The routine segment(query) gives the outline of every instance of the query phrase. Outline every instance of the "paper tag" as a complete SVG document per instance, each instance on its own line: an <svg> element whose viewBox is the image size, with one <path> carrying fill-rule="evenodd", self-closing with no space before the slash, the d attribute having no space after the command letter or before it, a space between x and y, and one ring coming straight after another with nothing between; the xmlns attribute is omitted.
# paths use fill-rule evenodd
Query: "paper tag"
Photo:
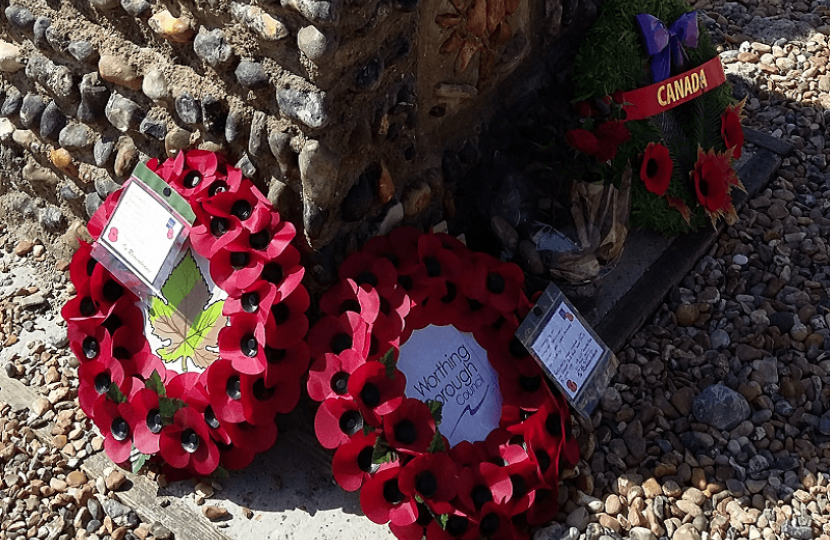
<svg viewBox="0 0 830 540"><path fill-rule="evenodd" d="M615 371L618 362L611 350L606 346L560 290L551 283L516 332L516 336L528 349L549 377L561 390L571 404L585 417L589 416L601 398Z"/></svg>
<svg viewBox="0 0 830 540"><path fill-rule="evenodd" d="M406 396L424 401L432 400L442 402L442 422L439 429L452 446L463 440L472 442L484 440L488 434L499 426L502 406L502 397L498 382L498 376L488 360L486 351L478 344L470 333L463 333L452 326L431 326L414 331L409 339L401 346L398 367L407 377Z"/></svg>
<svg viewBox="0 0 830 540"><path fill-rule="evenodd" d="M177 258L180 249L189 234L195 215L187 202L174 190L144 165L140 164L127 182L115 210L105 226L101 235L93 247L93 255L125 285L141 296L146 297L146 293L157 294Z"/></svg>

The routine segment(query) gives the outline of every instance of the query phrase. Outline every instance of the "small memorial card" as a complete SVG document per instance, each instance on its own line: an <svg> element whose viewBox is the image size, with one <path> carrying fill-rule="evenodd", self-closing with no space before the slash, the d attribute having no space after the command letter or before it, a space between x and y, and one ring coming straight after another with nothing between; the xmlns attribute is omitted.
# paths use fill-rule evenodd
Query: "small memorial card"
<svg viewBox="0 0 830 540"><path fill-rule="evenodd" d="M195 216L188 202L143 164L139 164L125 184L124 190L113 213L93 247L92 255L98 260L126 286L145 299L148 294L157 295L176 261L180 250L188 236Z"/></svg>
<svg viewBox="0 0 830 540"><path fill-rule="evenodd" d="M430 325L423 329L414 331L409 339L401 346L397 367L405 374L407 382L404 395L426 402L431 400L442 403L442 422L439 429L452 446L464 440L472 442L484 440L490 432L498 427L502 409L502 397L496 372L490 363L485 350L477 343L472 334L462 332L452 326L440 326Z"/></svg>
<svg viewBox="0 0 830 540"><path fill-rule="evenodd" d="M617 366L617 360L613 353L600 339L561 291L551 283L541 296L534 307L518 329L516 335L539 363L550 379L557 385L568 400L581 415L588 417L602 397Z"/></svg>

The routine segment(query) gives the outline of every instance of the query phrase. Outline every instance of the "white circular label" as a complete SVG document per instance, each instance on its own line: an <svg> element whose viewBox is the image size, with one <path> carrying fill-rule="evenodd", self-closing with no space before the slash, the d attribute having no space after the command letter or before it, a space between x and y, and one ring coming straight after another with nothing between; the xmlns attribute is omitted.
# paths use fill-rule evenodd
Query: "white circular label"
<svg viewBox="0 0 830 540"><path fill-rule="evenodd" d="M406 396L424 401L432 400L442 403L442 422L439 429L452 446L463 440L472 442L484 440L490 432L498 427L502 408L502 397L498 382L498 376L488 360L486 351L476 342L472 334L462 332L452 326L439 326L431 325L423 329L414 331L406 343L401 346L398 367L407 377Z"/></svg>

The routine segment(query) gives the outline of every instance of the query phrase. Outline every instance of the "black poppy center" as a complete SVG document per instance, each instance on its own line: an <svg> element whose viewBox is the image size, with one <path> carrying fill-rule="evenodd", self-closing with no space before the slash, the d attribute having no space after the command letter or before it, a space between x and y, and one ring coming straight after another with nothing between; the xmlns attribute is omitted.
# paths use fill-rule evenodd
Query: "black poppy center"
<svg viewBox="0 0 830 540"><path fill-rule="evenodd" d="M110 333L110 334L114 333L117 329L121 327L123 323L120 317L116 314L112 314L104 321L103 325Z"/></svg>
<svg viewBox="0 0 830 540"><path fill-rule="evenodd" d="M415 478L415 487L416 491L426 498L431 498L437 492L438 486L437 480L432 472L428 470L426 470L417 474Z"/></svg>
<svg viewBox="0 0 830 540"><path fill-rule="evenodd" d="M351 348L353 344L351 336L345 333L339 333L333 337L330 345L332 350L336 355L347 349Z"/></svg>
<svg viewBox="0 0 830 540"><path fill-rule="evenodd" d="M227 380L226 385L226 394L230 399L235 400L241 400L241 381L239 376L232 376Z"/></svg>
<svg viewBox="0 0 830 540"><path fill-rule="evenodd" d="M228 231L229 225L227 219L220 217L212 217L210 224L210 229L213 236L218 238L222 236Z"/></svg>
<svg viewBox="0 0 830 540"><path fill-rule="evenodd" d="M342 371L338 372L332 377L330 385L332 390L337 394L342 395L346 393L348 384L349 374L345 372Z"/></svg>
<svg viewBox="0 0 830 540"><path fill-rule="evenodd" d="M266 401L274 396L276 392L276 387L267 387L263 378L260 378L254 383L253 388L253 394L256 399L260 401Z"/></svg>
<svg viewBox="0 0 830 540"><path fill-rule="evenodd" d="M480 509L485 503L492 501L492 493L486 486L482 485L477 485L472 488L471 495L472 500L476 507L476 509Z"/></svg>
<svg viewBox="0 0 830 540"><path fill-rule="evenodd" d="M207 425L213 429L217 429L221 426L219 422L212 407L213 406L208 405L204 412L204 417Z"/></svg>
<svg viewBox="0 0 830 540"><path fill-rule="evenodd" d="M540 471L544 474L549 468L551 464L551 459L549 454L543 449L535 449L535 455Z"/></svg>
<svg viewBox="0 0 830 540"><path fill-rule="evenodd" d="M447 294L441 298L441 303L450 303L456 298L457 294L457 286L451 282L446 283L447 290Z"/></svg>
<svg viewBox="0 0 830 540"><path fill-rule="evenodd" d="M112 353L114 358L120 360L125 360L129 359L131 355L126 347L120 346L114 348Z"/></svg>
<svg viewBox="0 0 830 540"><path fill-rule="evenodd" d="M126 439L129 435L129 425L122 417L114 418L111 424L110 430L113 437L116 441L122 441Z"/></svg>
<svg viewBox="0 0 830 540"><path fill-rule="evenodd" d="M243 221L248 219L252 214L253 207L247 200L241 199L234 202L231 208L231 214Z"/></svg>
<svg viewBox="0 0 830 540"><path fill-rule="evenodd" d="M392 263L396 268L398 267L400 263L400 259L399 258L396 254L389 252L383 254L383 258L384 257Z"/></svg>
<svg viewBox="0 0 830 540"><path fill-rule="evenodd" d="M242 295L241 300L241 305L244 311L248 313L251 313L256 311L258 307L260 300L259 294L256 292L251 292Z"/></svg>
<svg viewBox="0 0 830 540"><path fill-rule="evenodd" d="M562 430L561 419L558 414L550 413L547 418L545 424L547 432L553 437L558 438L562 436Z"/></svg>
<svg viewBox="0 0 830 540"><path fill-rule="evenodd" d="M249 236L249 243L252 249L259 250L264 250L268 245L271 239L270 232L266 229L262 230Z"/></svg>
<svg viewBox="0 0 830 540"><path fill-rule="evenodd" d="M110 278L103 286L103 294L105 299L109 302L114 302L120 298L123 294L124 290L121 284Z"/></svg>
<svg viewBox="0 0 830 540"><path fill-rule="evenodd" d="M276 324L279 325L285 324L288 320L290 316L290 310L288 306L284 303L280 303L273 306L271 312L272 310L273 317Z"/></svg>
<svg viewBox="0 0 830 540"><path fill-rule="evenodd" d="M373 287L376 287L378 283L378 277L372 272L367 270L360 273L357 277L355 281L359 285L367 284Z"/></svg>
<svg viewBox="0 0 830 540"><path fill-rule="evenodd" d="M230 263L234 269L238 270L247 266L249 262L250 258L249 254L245 252L232 252L230 256Z"/></svg>
<svg viewBox="0 0 830 540"><path fill-rule="evenodd" d="M452 515L447 519L446 532L453 537L459 537L465 534L469 525L468 518L456 515Z"/></svg>
<svg viewBox="0 0 830 540"><path fill-rule="evenodd" d="M510 480L512 485L513 496L514 500L518 499L524 496L527 492L527 487L526 483L524 479L521 475L515 474L510 476Z"/></svg>
<svg viewBox="0 0 830 540"><path fill-rule="evenodd" d="M495 533L499 529L500 521L499 516L495 513L491 512L482 518L480 525L480 532L485 536L489 536Z"/></svg>
<svg viewBox="0 0 830 540"><path fill-rule="evenodd" d="M91 276L98 262L95 258L90 258L87 262L86 266L86 270L87 276Z"/></svg>
<svg viewBox="0 0 830 540"><path fill-rule="evenodd" d="M391 312L391 307L389 303L385 298L381 297L380 299L379 306L379 310L382 314L387 315Z"/></svg>
<svg viewBox="0 0 830 540"><path fill-rule="evenodd" d="M519 380L520 387L527 392L535 392L540 388L541 384L541 376L539 375L529 377L522 375Z"/></svg>
<svg viewBox="0 0 830 540"><path fill-rule="evenodd" d="M250 357L255 357L258 352L258 343L255 337L251 334L247 334L241 338L240 343L240 349L243 355Z"/></svg>
<svg viewBox="0 0 830 540"><path fill-rule="evenodd" d="M104 394L108 391L111 384L111 378L109 372L102 372L97 375L94 380L94 385L96 392L100 395Z"/></svg>
<svg viewBox="0 0 830 540"><path fill-rule="evenodd" d="M417 439L417 431L415 426L412 421L405 419L395 425L394 430L395 439L406 445L413 444Z"/></svg>
<svg viewBox="0 0 830 540"><path fill-rule="evenodd" d="M284 360L287 354L286 349L277 349L266 345L264 350L266 361L270 364L277 364Z"/></svg>
<svg viewBox="0 0 830 540"><path fill-rule="evenodd" d="M186 452L190 453L194 453L198 450L200 443L200 439L197 433L191 428L186 428L188 429L183 430L181 436L181 443L182 447Z"/></svg>
<svg viewBox="0 0 830 540"><path fill-rule="evenodd" d="M708 195L709 188L708 183L705 178L701 178L699 182L699 189L704 198Z"/></svg>
<svg viewBox="0 0 830 540"><path fill-rule="evenodd" d="M646 164L646 173L647 177L652 178L658 173L659 167L657 160L653 158L649 158Z"/></svg>
<svg viewBox="0 0 830 540"><path fill-rule="evenodd" d="M198 171L192 170L187 173L183 179L183 183L184 187L190 189L194 188L199 185L202 181L202 176Z"/></svg>
<svg viewBox="0 0 830 540"><path fill-rule="evenodd" d="M360 304L356 299L347 299L341 303L340 310L340 314L350 311L357 313L361 313L361 309Z"/></svg>
<svg viewBox="0 0 830 540"><path fill-rule="evenodd" d="M503 277L499 274L494 272L490 272L487 276L486 281L486 286L487 290L494 294L501 294L505 289L505 282Z"/></svg>
<svg viewBox="0 0 830 540"><path fill-rule="evenodd" d="M218 181L213 183L210 187L208 191L209 196L214 197L216 194L226 192L228 189L228 185L222 181Z"/></svg>
<svg viewBox="0 0 830 540"><path fill-rule="evenodd" d="M411 277L407 275L403 275L398 277L398 284L406 291L410 291L413 286L413 281Z"/></svg>
<svg viewBox="0 0 830 540"><path fill-rule="evenodd" d="M515 358L523 358L528 355L527 350L520 340L514 336L509 343L508 347L511 355Z"/></svg>
<svg viewBox="0 0 830 540"><path fill-rule="evenodd" d="M380 390L376 385L368 381L363 387L360 393L360 396L363 402L369 407L374 407L380 404L381 399L381 395Z"/></svg>
<svg viewBox="0 0 830 540"><path fill-rule="evenodd" d="M373 464L372 459L374 448L371 446L367 446L361 450L357 457L357 464L360 470L368 473L371 469Z"/></svg>
<svg viewBox="0 0 830 540"><path fill-rule="evenodd" d="M347 435L350 436L363 428L363 420L359 412L355 410L351 410L344 413L339 420L339 426L342 432Z"/></svg>
<svg viewBox="0 0 830 540"><path fill-rule="evenodd" d="M82 343L82 348L84 355L87 359L91 359L96 358L100 351L100 346L97 340L90 336L84 339Z"/></svg>
<svg viewBox="0 0 830 540"><path fill-rule="evenodd" d="M484 304L474 299L468 299L467 301L471 312L475 312L481 310L484 306Z"/></svg>
<svg viewBox="0 0 830 540"><path fill-rule="evenodd" d="M283 271L281 266L276 263L272 262L265 265L261 274L261 278L270 283L277 284L281 282L283 278Z"/></svg>
<svg viewBox="0 0 830 540"><path fill-rule="evenodd" d="M440 262L436 258L432 257L425 257L423 262L424 262L428 276L431 277L436 277L440 275L442 270Z"/></svg>
<svg viewBox="0 0 830 540"><path fill-rule="evenodd" d="M404 497L403 493L400 491L397 478L393 478L384 482L383 491L383 496L386 501L391 504L397 504L403 501Z"/></svg>
<svg viewBox="0 0 830 540"><path fill-rule="evenodd" d="M85 297L81 300L79 308L81 315L86 317L90 316L94 314L96 309L95 304L91 297Z"/></svg>
<svg viewBox="0 0 830 540"><path fill-rule="evenodd" d="M147 414L146 419L145 419L147 427L152 433L157 434L162 430L163 426L161 415L159 409L151 409Z"/></svg>

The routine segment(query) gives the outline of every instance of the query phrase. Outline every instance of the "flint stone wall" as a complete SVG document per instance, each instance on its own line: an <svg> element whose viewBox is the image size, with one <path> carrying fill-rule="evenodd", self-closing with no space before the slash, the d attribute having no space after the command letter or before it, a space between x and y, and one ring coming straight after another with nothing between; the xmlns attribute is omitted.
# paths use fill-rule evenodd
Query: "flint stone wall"
<svg viewBox="0 0 830 540"><path fill-rule="evenodd" d="M221 0L166 2L142 0L2 0L0 14L0 193L4 206L72 245L79 219L87 218L126 178L139 159L170 156L187 147L221 151L261 187L284 214L298 225L312 250L344 237L366 238L402 222L434 222L454 214L455 202L442 169L442 158L457 153L463 166L473 165L463 154L476 147L487 120L538 89L548 72L566 70L569 54L541 67L542 57L576 40L568 34L569 20L595 14L595 5L579 6L575 0L294 0L256 3Z"/></svg>

